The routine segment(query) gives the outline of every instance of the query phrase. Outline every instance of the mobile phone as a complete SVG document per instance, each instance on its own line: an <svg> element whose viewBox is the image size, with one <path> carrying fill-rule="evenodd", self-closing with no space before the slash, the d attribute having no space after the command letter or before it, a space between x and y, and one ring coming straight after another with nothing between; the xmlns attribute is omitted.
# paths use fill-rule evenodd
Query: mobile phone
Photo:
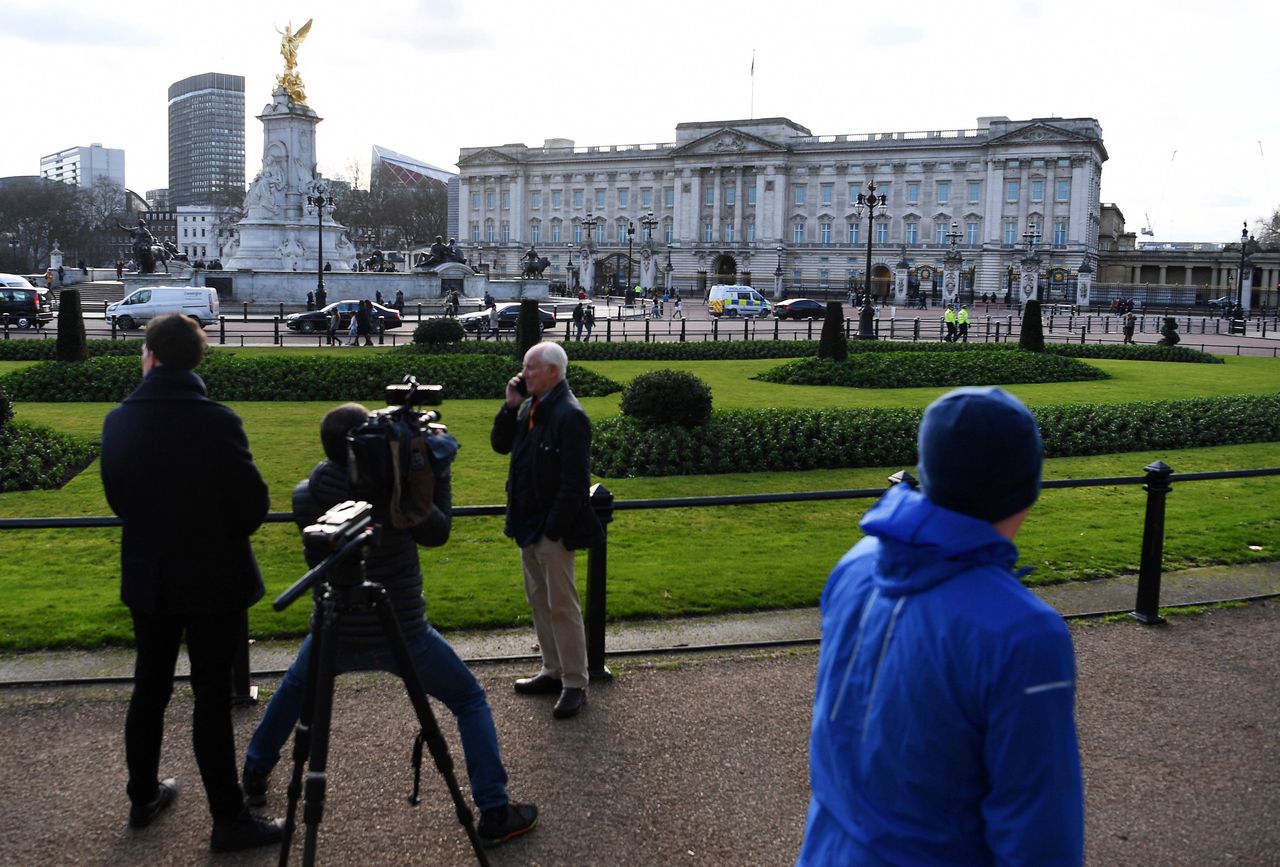
<svg viewBox="0 0 1280 867"><path fill-rule="evenodd" d="M523 396L528 396L528 391L527 386L522 375L517 377L515 386L518 392Z"/></svg>

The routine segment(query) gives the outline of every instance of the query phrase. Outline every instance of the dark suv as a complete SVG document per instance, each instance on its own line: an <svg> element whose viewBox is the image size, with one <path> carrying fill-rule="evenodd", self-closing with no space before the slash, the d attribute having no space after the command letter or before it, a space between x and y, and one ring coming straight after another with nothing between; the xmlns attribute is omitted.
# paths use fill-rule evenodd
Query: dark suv
<svg viewBox="0 0 1280 867"><path fill-rule="evenodd" d="M36 288L24 278L16 275L0 274L0 318L7 317L8 323L20 329L39 328L51 321L53 316L47 293Z"/></svg>

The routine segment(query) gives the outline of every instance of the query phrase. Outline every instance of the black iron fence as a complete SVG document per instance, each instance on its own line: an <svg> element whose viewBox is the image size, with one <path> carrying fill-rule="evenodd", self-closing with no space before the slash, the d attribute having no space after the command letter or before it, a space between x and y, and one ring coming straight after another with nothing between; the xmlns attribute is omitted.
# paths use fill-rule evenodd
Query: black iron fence
<svg viewBox="0 0 1280 867"><path fill-rule="evenodd" d="M592 679L608 679L611 675L606 666L605 624L607 619L608 531L616 512L661 509L718 508L734 506L880 498L886 490L882 488L625 500L617 500L602 483L591 488L590 501L606 530L606 541L588 551L587 602L584 615L587 636L589 669ZM1165 526L1165 502L1175 483L1280 476L1280 467L1177 474L1161 460L1145 466L1142 476L1130 476L1048 480L1041 486L1047 490L1087 487L1142 485L1147 495L1134 606L1130 615L1147 625L1165 622L1159 612ZM110 516L16 518L0 519L0 531L119 527L121 520ZM238 700L250 701L256 693L250 686L247 626L247 614L244 629L245 638L236 666L234 690ZM455 518L502 516L505 510L503 505L459 506L452 511ZM916 480L906 471L890 476L890 484L906 483L916 487ZM266 523L291 523L294 519L290 513L270 513Z"/></svg>

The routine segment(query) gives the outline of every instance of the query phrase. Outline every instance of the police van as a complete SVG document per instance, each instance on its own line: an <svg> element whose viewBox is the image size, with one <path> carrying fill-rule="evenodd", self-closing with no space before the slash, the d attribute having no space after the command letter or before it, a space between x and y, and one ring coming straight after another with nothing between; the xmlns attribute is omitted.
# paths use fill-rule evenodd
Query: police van
<svg viewBox="0 0 1280 867"><path fill-rule="evenodd" d="M749 286L741 285L717 285L710 288L707 302L708 311L712 317L724 316L737 317L763 317L769 315L772 309L770 303L758 292Z"/></svg>
<svg viewBox="0 0 1280 867"><path fill-rule="evenodd" d="M126 330L142 325L151 319L164 313L177 312L196 320L204 327L216 322L221 308L216 290L205 287L170 287L158 286L137 289L123 299L108 306L105 312L105 317L108 323L114 322L119 327Z"/></svg>

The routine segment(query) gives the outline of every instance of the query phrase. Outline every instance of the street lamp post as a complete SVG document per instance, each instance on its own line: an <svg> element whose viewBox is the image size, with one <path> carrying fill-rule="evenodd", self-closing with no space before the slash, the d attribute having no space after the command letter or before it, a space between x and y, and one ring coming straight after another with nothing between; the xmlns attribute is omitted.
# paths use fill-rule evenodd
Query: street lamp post
<svg viewBox="0 0 1280 867"><path fill-rule="evenodd" d="M1240 243L1241 251L1240 265L1237 274L1235 299L1233 306L1231 324L1231 333L1243 333L1243 326L1237 326L1236 322L1241 317L1243 310L1244 290L1246 278L1246 269L1252 269L1252 263L1249 257L1255 243L1248 233L1248 225L1245 221L1242 230Z"/></svg>
<svg viewBox="0 0 1280 867"><path fill-rule="evenodd" d="M627 281L627 289L632 288L632 262L633 240L635 232L635 225L633 221L628 220L626 232L628 241Z"/></svg>
<svg viewBox="0 0 1280 867"><path fill-rule="evenodd" d="M600 220L595 217L589 212L582 222L583 227L586 231L585 241L583 247L586 256L591 258L594 251L594 231ZM594 285L588 285L585 288L589 295L593 295ZM594 284L594 267L589 272L590 283ZM608 296L608 287L606 287L606 299Z"/></svg>
<svg viewBox="0 0 1280 867"><path fill-rule="evenodd" d="M868 231L864 296L862 308L859 315L859 339L875 339L874 326L874 309L871 302L871 290L872 249L874 225L874 217L887 215L887 198L884 194L876 195L877 186L873 180L868 183L866 193L858 192L854 214L860 219L865 209L868 217Z"/></svg>
<svg viewBox="0 0 1280 867"><path fill-rule="evenodd" d="M314 210L317 216L318 226L317 293L324 292L323 268L324 264L323 249L323 222L325 209L332 211L335 205L335 201L324 185L318 183L314 188L314 195L307 195L308 213Z"/></svg>

